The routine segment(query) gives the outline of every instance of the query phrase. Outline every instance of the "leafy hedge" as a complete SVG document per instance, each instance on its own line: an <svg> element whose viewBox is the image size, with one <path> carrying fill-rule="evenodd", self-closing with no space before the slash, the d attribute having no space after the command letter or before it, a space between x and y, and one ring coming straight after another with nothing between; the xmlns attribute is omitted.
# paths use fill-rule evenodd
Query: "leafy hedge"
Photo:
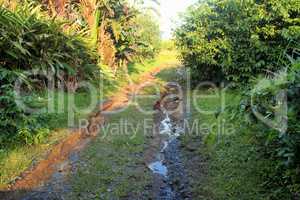
<svg viewBox="0 0 300 200"><path fill-rule="evenodd" d="M69 35L63 32L62 28L64 24L53 20L47 19L40 10L39 7L34 7L30 4L25 4L17 7L14 12L3 7L0 7L0 36L1 40L0 45L0 59L1 67L11 70L29 70L33 69L42 70L51 70L53 74L57 74L60 71L65 72L71 75L85 75L84 79L91 74L82 72L89 72L89 70L85 70L92 64L96 65L96 58L85 45L79 35Z"/></svg>
<svg viewBox="0 0 300 200"><path fill-rule="evenodd" d="M260 147L257 153L265 159L266 158L273 163L267 171L259 172L265 181L264 186L272 191L273 196L272 199L292 198L294 194L300 194L300 127L299 123L300 117L300 59L294 61L288 73L284 72L277 74L272 78L268 78L258 79L252 90L245 92L244 97L241 103L238 117L242 126L246 126L252 132L256 139L261 144L252 144ZM253 111L259 112L265 118L259 120ZM276 99L281 92L284 95L282 99ZM288 106L285 108L285 99ZM272 125L271 121L275 122Z"/></svg>
<svg viewBox="0 0 300 200"><path fill-rule="evenodd" d="M58 22L54 20L48 20L39 9L39 7L34 7L30 4L25 4L21 6L17 6L15 12L0 6L0 103L0 149L11 143L23 143L32 144L37 143L47 136L49 131L45 122L47 115L34 115L28 114L16 105L15 98L16 94L13 87L17 78L21 78L28 87L36 87L38 84L31 81L26 72L31 70L49 72L57 77L62 76L64 80L71 76L76 76L76 79L88 79L99 73L97 66L97 58L86 46L79 35L69 35L63 32L62 28L64 24Z"/></svg>
<svg viewBox="0 0 300 200"><path fill-rule="evenodd" d="M184 16L183 24L175 31L176 42L181 54L184 64L193 70L193 81L211 80L220 81L224 79L237 83L246 83L254 77L260 74L266 74L270 72L274 72L287 66L287 60L285 54L291 54L294 48L299 48L300 34L300 4L298 0L270 0L266 1L262 0L257 1L251 0L247 1L231 0L210 0L205 2L201 1L190 8Z"/></svg>

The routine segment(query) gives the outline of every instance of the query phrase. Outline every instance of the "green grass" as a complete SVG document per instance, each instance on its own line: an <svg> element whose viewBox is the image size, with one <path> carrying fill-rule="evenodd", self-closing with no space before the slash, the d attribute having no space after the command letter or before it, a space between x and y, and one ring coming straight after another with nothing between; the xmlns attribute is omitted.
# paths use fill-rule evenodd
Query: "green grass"
<svg viewBox="0 0 300 200"><path fill-rule="evenodd" d="M227 90L225 97L225 101L226 109L220 113L221 102L221 98L217 97L209 98L201 98L196 100L196 104L192 106L191 123L198 119L200 122L201 126L210 128L202 130L201 134L203 144L197 152L195 156L204 157L208 157L206 172L203 172L201 182L194 184L193 189L194 193L198 195L198 198L202 198L218 200L229 199L233 200L248 199L266 199L266 194L262 186L263 180L260 172L266 169L269 164L266 160L259 158L258 153L259 149L255 146L255 138L250 129L241 126L238 119L233 117L230 111L230 106L237 106L240 98L240 91ZM194 92L199 95L215 95L215 90L202 90ZM194 136L186 136L183 140L186 145L194 140ZM209 114L198 112L195 105L199 108L206 111L210 110L213 113Z"/></svg>
<svg viewBox="0 0 300 200"><path fill-rule="evenodd" d="M61 130L57 130L52 132L48 139L41 144L31 146L25 145L27 146L17 146L13 148L5 150L1 150L0 155L0 190L6 188L7 184L17 177L25 170L34 163L38 162L41 159L50 151L52 146L60 141L69 134L67 130L63 129Z"/></svg>
<svg viewBox="0 0 300 200"><path fill-rule="evenodd" d="M177 56L178 56L176 51L162 50L160 54L153 60L149 60L143 63L139 63L129 66L129 69L130 77L133 82L137 82L138 79L140 74L143 73L150 71L156 67L159 67L169 69L170 67L174 67L178 66L179 62L177 58Z"/></svg>
<svg viewBox="0 0 300 200"><path fill-rule="evenodd" d="M144 163L144 150L149 139L147 135L152 133L153 116L148 114L144 114L137 109L134 104L124 111L115 114L109 115L109 122L103 127L99 137L85 150L81 154L81 165L76 173L72 175L71 179L72 193L68 195L68 199L143 199L148 199L150 194L145 188L152 182L151 174ZM153 105L154 99L144 99L142 107L147 110L151 110ZM145 131L144 127L144 122L150 125ZM126 127L129 131L126 132ZM123 122L126 121L127 125Z"/></svg>

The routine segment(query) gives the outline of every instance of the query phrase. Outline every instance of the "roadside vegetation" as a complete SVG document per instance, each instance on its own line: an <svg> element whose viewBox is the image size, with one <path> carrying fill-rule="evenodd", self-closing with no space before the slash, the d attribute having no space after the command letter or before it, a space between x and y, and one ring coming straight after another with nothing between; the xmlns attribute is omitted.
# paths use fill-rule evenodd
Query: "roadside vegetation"
<svg viewBox="0 0 300 200"><path fill-rule="evenodd" d="M63 139L68 133L68 128L78 127L78 120L87 117L88 112L74 111L71 102L75 102L76 107L85 108L89 106L91 101L89 91L80 85L83 82L89 82L96 90L96 97L99 102L114 94L118 89L134 80L138 75L168 61L165 53L160 54L160 32L155 13L141 3L129 4L124 0L104 1L100 0L64 1L42 1L30 0L22 1L16 0L10 1L2 0L0 10L0 119L0 187L4 187L30 166L46 155L53 145ZM22 109L16 100L23 101L28 108L43 112L33 112ZM21 81L20 93L16 93L15 84L17 80ZM70 112L74 112L74 123L70 125L68 119ZM53 107L49 108L50 103Z"/></svg>
<svg viewBox="0 0 300 200"><path fill-rule="evenodd" d="M213 98L205 98L197 100L197 106L213 111L213 114L199 113L194 106L191 121L199 120L210 125L224 123L234 128L217 129L213 127L202 131L201 136L202 140L200 149L193 155L208 159L199 161L199 167L204 166L202 175L194 185L195 198L214 199L298 199L300 192L299 155L300 143L299 111L300 51L300 6L299 1L288 0L284 1L280 0L260 1L211 0L199 2L190 7L183 16L183 23L174 33L183 64L191 70L192 80L194 87L204 81L209 81L215 85L208 88L202 88L198 93L204 95L209 94L218 95ZM226 105L224 110L222 107L221 100L218 96L222 90L222 82L226 86ZM192 136L185 139L186 145L196 139Z"/></svg>

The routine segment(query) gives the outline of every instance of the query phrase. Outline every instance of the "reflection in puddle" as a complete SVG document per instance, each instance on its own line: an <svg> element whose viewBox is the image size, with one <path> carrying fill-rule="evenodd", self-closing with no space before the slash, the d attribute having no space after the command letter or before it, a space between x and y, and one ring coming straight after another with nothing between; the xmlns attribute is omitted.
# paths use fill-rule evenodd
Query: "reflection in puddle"
<svg viewBox="0 0 300 200"><path fill-rule="evenodd" d="M157 161L152 163L148 166L153 172L153 173L161 175L165 177L167 176L167 167L161 162L163 161Z"/></svg>
<svg viewBox="0 0 300 200"><path fill-rule="evenodd" d="M171 121L168 115L169 114L166 114L166 118L162 121L161 120L160 129L160 134L164 134L171 135L172 133L172 126Z"/></svg>
<svg viewBox="0 0 300 200"><path fill-rule="evenodd" d="M175 135L175 138L179 136L179 135L176 130L176 128L174 129L173 125L169 117L168 113L163 113L166 115L165 119L161 121L160 128L160 134L164 135L168 135L170 137L163 142L163 146L160 152L157 156L159 158L163 157L163 155L164 151L168 148L169 142L172 141L172 140ZM158 159L158 160L149 164L148 166L153 172L153 173L161 175L165 177L167 176L168 169L167 168L163 163L163 159Z"/></svg>
<svg viewBox="0 0 300 200"><path fill-rule="evenodd" d="M164 153L164 152L167 148L169 144L167 141L164 141L164 145L160 152L160 153Z"/></svg>

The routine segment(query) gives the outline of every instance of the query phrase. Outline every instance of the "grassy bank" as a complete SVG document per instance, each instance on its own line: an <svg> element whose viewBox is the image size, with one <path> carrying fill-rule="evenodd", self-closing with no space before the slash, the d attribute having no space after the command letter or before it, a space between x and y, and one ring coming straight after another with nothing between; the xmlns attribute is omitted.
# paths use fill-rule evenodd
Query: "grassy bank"
<svg viewBox="0 0 300 200"><path fill-rule="evenodd" d="M192 106L192 110L190 122L192 123L199 122L199 128L197 134L193 133L189 136L185 136L184 141L185 150L189 152L188 145L199 137L201 138L197 151L192 154L202 158L195 164L202 168L198 175L199 179L193 178L193 193L197 198L204 197L208 199L264 199L264 195L262 187L263 180L259 173L264 163L263 159L257 160L258 154L256 147L252 144L256 142L250 131L240 126L238 119L234 119L230 111L229 107L238 105L240 98L239 91L232 91L228 90L225 94L225 111L220 114L220 109L222 101L221 97L215 96L211 98L201 98L197 100L195 105ZM200 95L215 95L217 91L210 89L208 90L193 91ZM210 110L210 114L205 112ZM197 111L201 108L202 112Z"/></svg>

